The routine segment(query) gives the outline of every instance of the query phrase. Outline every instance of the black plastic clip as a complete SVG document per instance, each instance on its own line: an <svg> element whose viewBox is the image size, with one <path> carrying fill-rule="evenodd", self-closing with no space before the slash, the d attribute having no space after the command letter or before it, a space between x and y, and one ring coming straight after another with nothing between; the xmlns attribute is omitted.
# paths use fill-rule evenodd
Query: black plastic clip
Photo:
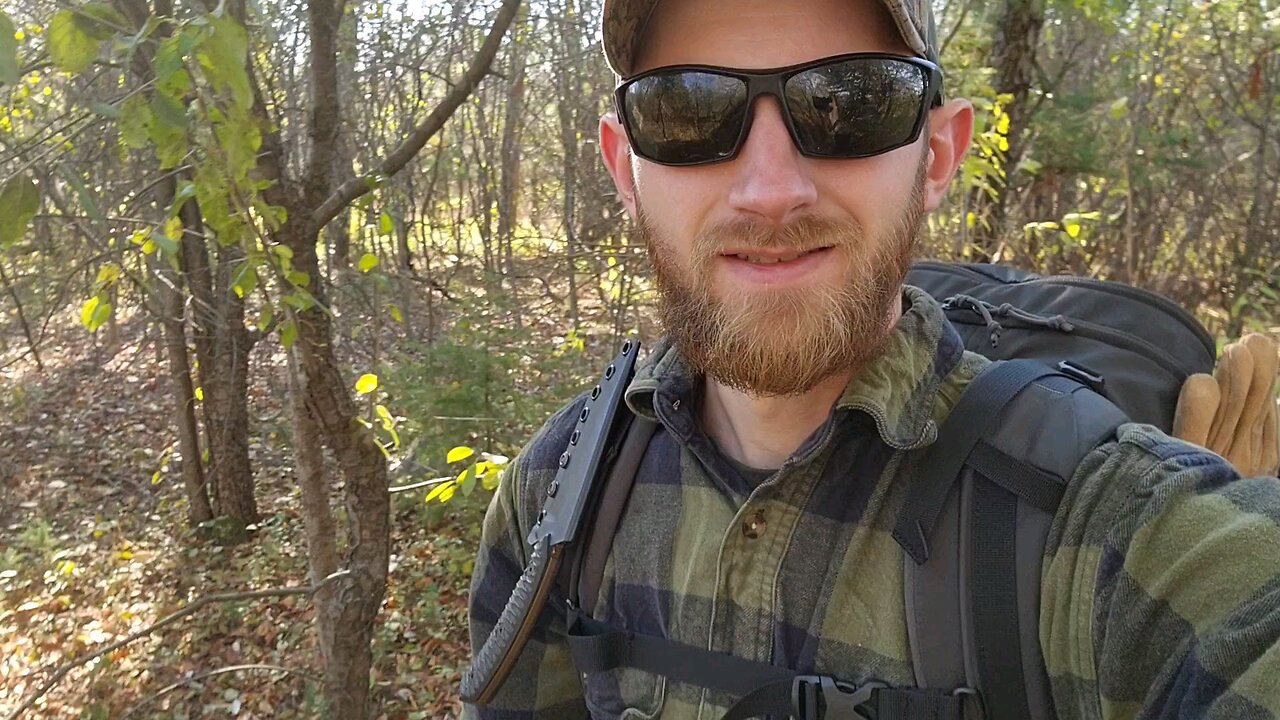
<svg viewBox="0 0 1280 720"><path fill-rule="evenodd" d="M1105 377L1093 370L1071 360L1062 360L1056 368L1062 373L1084 384L1099 394L1105 394Z"/></svg>
<svg viewBox="0 0 1280 720"><path fill-rule="evenodd" d="M860 685L843 682L826 675L799 675L794 678L792 688L792 704L796 720L876 720L877 715L876 706L872 701L876 691L888 687L884 683L870 682Z"/></svg>

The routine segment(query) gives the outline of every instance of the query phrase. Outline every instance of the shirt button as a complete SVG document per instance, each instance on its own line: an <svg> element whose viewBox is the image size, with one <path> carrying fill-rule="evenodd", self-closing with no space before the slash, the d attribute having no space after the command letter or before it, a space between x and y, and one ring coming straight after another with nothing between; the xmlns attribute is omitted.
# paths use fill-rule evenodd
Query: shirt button
<svg viewBox="0 0 1280 720"><path fill-rule="evenodd" d="M745 537L752 540L757 539L765 532L767 525L764 510L757 510L752 516L745 520L742 529Z"/></svg>

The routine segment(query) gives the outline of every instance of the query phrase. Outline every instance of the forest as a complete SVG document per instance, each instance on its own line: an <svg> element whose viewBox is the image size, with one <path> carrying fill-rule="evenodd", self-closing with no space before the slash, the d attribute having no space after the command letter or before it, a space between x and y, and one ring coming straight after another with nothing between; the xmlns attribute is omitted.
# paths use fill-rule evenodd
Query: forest
<svg viewBox="0 0 1280 720"><path fill-rule="evenodd" d="M656 339L655 282L599 156L597 127L616 82L599 47L601 0L3 0L0 4L0 719L24 718L442 718L458 714L457 685L468 660L466 597L484 510L505 466L549 414L590 384L625 338ZM1223 345L1249 331L1280 333L1280 1L1262 0L936 0L948 94L970 99L977 113L974 145L942 209L930 215L921 240L927 257L1006 263L1045 274L1072 274L1122 281L1163 294L1194 313Z"/></svg>

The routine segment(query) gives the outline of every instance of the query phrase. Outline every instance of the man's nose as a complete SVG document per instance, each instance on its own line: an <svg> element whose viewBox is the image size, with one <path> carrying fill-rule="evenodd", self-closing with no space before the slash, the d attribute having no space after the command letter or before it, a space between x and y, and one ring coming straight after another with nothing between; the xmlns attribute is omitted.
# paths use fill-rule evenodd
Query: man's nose
<svg viewBox="0 0 1280 720"><path fill-rule="evenodd" d="M796 216L805 212L817 200L816 187L808 171L807 162L793 142L784 120L781 106L776 98L766 96L757 100L750 132L738 156L732 163L738 175L730 191L729 204L735 210L777 225L784 225Z"/></svg>

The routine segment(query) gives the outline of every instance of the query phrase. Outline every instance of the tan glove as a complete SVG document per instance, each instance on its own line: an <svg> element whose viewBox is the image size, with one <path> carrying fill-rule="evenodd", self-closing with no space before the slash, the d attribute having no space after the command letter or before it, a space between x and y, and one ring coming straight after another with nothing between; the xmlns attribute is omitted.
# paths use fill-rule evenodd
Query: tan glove
<svg viewBox="0 0 1280 720"><path fill-rule="evenodd" d="M1226 458L1245 476L1275 475L1280 465L1280 439L1277 435L1279 413L1274 388L1280 360L1276 344L1265 335L1253 333L1226 347L1213 375L1197 374L1188 378L1181 392L1174 421L1173 434L1181 439L1204 446Z"/></svg>

